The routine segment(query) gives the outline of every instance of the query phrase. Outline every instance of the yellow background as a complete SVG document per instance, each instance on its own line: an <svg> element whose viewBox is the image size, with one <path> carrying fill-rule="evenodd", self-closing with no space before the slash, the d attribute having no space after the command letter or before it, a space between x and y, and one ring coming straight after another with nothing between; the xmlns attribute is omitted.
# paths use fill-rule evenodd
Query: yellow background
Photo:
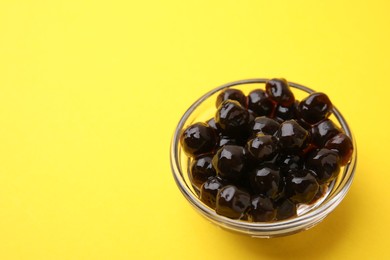
<svg viewBox="0 0 390 260"><path fill-rule="evenodd" d="M340 259L389 258L390 174L389 143L390 69L390 5L388 1L152 1L20 1L2 0L0 4L0 259L281 259L287 257L299 259ZM176 187L169 164L169 148L171 136L179 119L189 105L209 89L230 81L255 77L283 77L327 93L349 122L358 141L358 165L354 182L348 195L336 210L317 227L293 236L275 239L254 239L224 231L209 223L192 209Z"/></svg>

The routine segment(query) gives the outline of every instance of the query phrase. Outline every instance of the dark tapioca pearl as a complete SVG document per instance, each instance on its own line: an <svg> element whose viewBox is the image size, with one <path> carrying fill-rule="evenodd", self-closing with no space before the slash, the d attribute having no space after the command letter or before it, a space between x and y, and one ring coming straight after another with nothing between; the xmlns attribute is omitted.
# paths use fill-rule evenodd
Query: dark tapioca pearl
<svg viewBox="0 0 390 260"><path fill-rule="evenodd" d="M219 107L216 113L215 118L216 123L222 130L226 134L232 136L236 136L243 132L248 132L249 126L249 114L247 110L236 101L230 100L225 100Z"/></svg>
<svg viewBox="0 0 390 260"><path fill-rule="evenodd" d="M304 99L299 103L298 109L298 113L301 118L305 121L311 124L315 124L328 117L331 113L333 107L331 102L326 94L320 92L316 92L311 94Z"/></svg>
<svg viewBox="0 0 390 260"><path fill-rule="evenodd" d="M254 159L260 162L273 158L276 154L278 150L277 139L277 138L271 135L267 135L259 134L256 137L248 141L246 148L248 151L248 156L250 156Z"/></svg>
<svg viewBox="0 0 390 260"><path fill-rule="evenodd" d="M248 109L252 110L254 112L259 116L270 116L273 112L275 105L271 100L266 94L264 90L260 89L256 89L252 91L251 91L248 96Z"/></svg>
<svg viewBox="0 0 390 260"><path fill-rule="evenodd" d="M215 121L214 117L212 118L207 121L206 120L206 124L214 130L215 130L215 132L221 131L220 130Z"/></svg>
<svg viewBox="0 0 390 260"><path fill-rule="evenodd" d="M326 148L322 148L314 151L309 154L306 160L305 164L305 168L314 171L317 180L319 184L323 184L331 181L336 178L340 170L340 159L337 152L330 150Z"/></svg>
<svg viewBox="0 0 390 260"><path fill-rule="evenodd" d="M213 129L204 123L196 123L191 125L184 130L181 136L180 141L184 151L188 156L193 156L205 153L211 152L216 146L217 141L217 137Z"/></svg>
<svg viewBox="0 0 390 260"><path fill-rule="evenodd" d="M229 136L221 135L220 134L219 140L217 145L218 149L224 146L225 145L239 145L239 141L235 138Z"/></svg>
<svg viewBox="0 0 390 260"><path fill-rule="evenodd" d="M281 190L281 178L280 173L278 168L271 164L266 163L255 168L250 174L250 182L253 192L264 195L270 198L276 198Z"/></svg>
<svg viewBox="0 0 390 260"><path fill-rule="evenodd" d="M275 119L279 122L282 122L286 120L296 119L296 108L298 104L297 101L291 105L287 107L279 105L276 107L274 115Z"/></svg>
<svg viewBox="0 0 390 260"><path fill-rule="evenodd" d="M294 96L286 80L282 78L278 79L273 79L266 82L266 92L271 100L272 100L278 104L287 107L293 104L295 100Z"/></svg>
<svg viewBox="0 0 390 260"><path fill-rule="evenodd" d="M229 100L234 100L239 102L242 106L246 108L247 106L247 99L245 95L241 90L228 88L228 89L223 90L217 97L216 102L216 107L218 108L224 101Z"/></svg>
<svg viewBox="0 0 390 260"><path fill-rule="evenodd" d="M319 185L313 173L309 170L298 170L300 171L295 170L285 178L285 195L292 201L296 203L307 203L313 200L314 197L318 191Z"/></svg>
<svg viewBox="0 0 390 260"><path fill-rule="evenodd" d="M227 185L220 189L217 195L216 206L216 210L217 214L225 216L234 219L238 219L242 217L250 205L250 194L240 189L233 185Z"/></svg>
<svg viewBox="0 0 390 260"><path fill-rule="evenodd" d="M235 145L225 145L217 151L213 158L212 163L215 170L216 168L217 175L221 177L232 181L236 181L240 179L243 174L245 170L245 164L246 160L245 151L243 147Z"/></svg>
<svg viewBox="0 0 390 260"><path fill-rule="evenodd" d="M273 119L263 116L259 117L256 117L254 121L251 125L252 136L254 137L255 136L259 133L261 133L265 135L274 135L278 129L279 129L280 125L278 122Z"/></svg>
<svg viewBox="0 0 390 260"><path fill-rule="evenodd" d="M276 164L279 166L282 171L286 172L290 170L295 170L302 169L303 167L303 159L299 156L295 154L279 154L277 160L276 159Z"/></svg>
<svg viewBox="0 0 390 260"><path fill-rule="evenodd" d="M314 125L311 129L311 142L315 145L319 147L323 147L327 141L341 132L340 128L335 125L330 119L326 119L319 123L320 124Z"/></svg>
<svg viewBox="0 0 390 260"><path fill-rule="evenodd" d="M279 129L275 135L279 140L279 144L281 151L288 152L286 153L292 152L296 152L301 150L308 144L309 133L294 120L288 120L281 124Z"/></svg>
<svg viewBox="0 0 390 260"><path fill-rule="evenodd" d="M324 147L337 152L339 156L341 161L340 162L341 166L343 166L347 164L350 160L352 156L353 150L352 140L346 135L344 133L340 133L329 139L326 143Z"/></svg>
<svg viewBox="0 0 390 260"><path fill-rule="evenodd" d="M201 155L192 161L190 167L190 173L189 175L191 183L200 189L201 186L209 177L216 176L216 172L212 165L212 154L204 154L206 155Z"/></svg>
<svg viewBox="0 0 390 260"><path fill-rule="evenodd" d="M258 196L254 196L251 200L251 205L248 216L248 220L254 222L269 222L273 220L275 218L276 214L276 210L273 203L271 199L262 195L256 195Z"/></svg>
<svg viewBox="0 0 390 260"><path fill-rule="evenodd" d="M297 215L297 213L296 204L294 203L290 200L285 198L281 198L275 202L276 210L276 215L275 219L278 220L278 221L287 219Z"/></svg>
<svg viewBox="0 0 390 260"><path fill-rule="evenodd" d="M226 184L224 181L217 177L210 177L209 179L204 182L201 186L200 191L200 200L208 206L214 209L215 209L216 205L216 197L219 190Z"/></svg>

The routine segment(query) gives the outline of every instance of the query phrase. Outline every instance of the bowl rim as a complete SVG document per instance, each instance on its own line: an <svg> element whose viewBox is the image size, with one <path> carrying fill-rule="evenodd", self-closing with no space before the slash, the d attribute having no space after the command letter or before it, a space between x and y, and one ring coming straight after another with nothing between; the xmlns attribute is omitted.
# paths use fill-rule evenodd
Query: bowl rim
<svg viewBox="0 0 390 260"><path fill-rule="evenodd" d="M232 219L219 215L215 211L203 204L195 194L191 190L182 176L187 173L181 171L179 153L180 135L186 121L193 111L204 101L212 95L226 88L241 85L259 83L265 83L270 79L264 78L253 78L229 82L213 89L203 95L190 106L183 115L177 125L172 138L170 150L170 162L173 175L176 183L182 193L192 206L198 209L208 218L213 222L226 226L234 230L239 231L243 229L249 231L253 230L263 232L277 232L283 230L296 229L300 227L313 226L327 216L343 199L346 195L352 183L354 178L357 160L357 152L356 141L348 124L345 119L337 108L334 105L332 111L340 124L346 135L351 138L354 148L351 161L343 168L343 179L340 181L345 184L336 193L331 195L329 200L325 200L321 205L306 213L299 216L284 220L272 222L250 222ZM303 85L292 82L288 82L289 86L296 88L309 94L316 91ZM344 180L346 176L348 179Z"/></svg>

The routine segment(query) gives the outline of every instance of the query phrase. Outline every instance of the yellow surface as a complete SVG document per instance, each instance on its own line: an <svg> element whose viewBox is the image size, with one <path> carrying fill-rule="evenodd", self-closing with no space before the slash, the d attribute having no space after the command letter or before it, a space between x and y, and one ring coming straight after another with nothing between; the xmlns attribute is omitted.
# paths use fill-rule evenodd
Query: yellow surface
<svg viewBox="0 0 390 260"><path fill-rule="evenodd" d="M168 1L5 1L0 2L0 259L279 259L287 257L299 259L384 259L390 257L388 234L390 230L389 118L390 96L389 72L390 66L389 1L381 1ZM169 146L172 133L181 115L192 102L211 88L230 81L247 78L281 76L327 93L349 121L357 140L359 161L355 180L349 194L338 208L322 223L313 229L293 236L269 240L253 239L224 231L207 222L190 207L174 183L169 164Z"/></svg>

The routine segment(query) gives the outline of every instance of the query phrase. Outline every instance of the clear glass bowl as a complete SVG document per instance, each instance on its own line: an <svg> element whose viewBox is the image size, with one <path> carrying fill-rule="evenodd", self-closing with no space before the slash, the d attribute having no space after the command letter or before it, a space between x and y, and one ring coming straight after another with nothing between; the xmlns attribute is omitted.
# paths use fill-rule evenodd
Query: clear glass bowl
<svg viewBox="0 0 390 260"><path fill-rule="evenodd" d="M241 89L245 94L256 88L265 89L265 82L269 79L248 79L229 83L216 88L205 94L189 107L180 120L174 134L171 144L170 159L174 178L181 192L191 205L202 215L213 223L225 229L256 237L267 238L288 235L309 229L323 220L329 213L333 211L346 195L351 185L355 171L357 159L357 152L356 143L351 131L346 121L339 111L334 106L331 118L334 123L338 124L351 139L354 145L354 149L351 161L346 166L342 167L338 176L329 186L329 188L322 198L312 205L304 205L299 207L297 216L286 220L268 223L262 222L248 222L241 220L235 220L219 215L212 209L205 205L198 197L197 192L193 187L188 176L188 166L190 162L189 158L185 155L179 140L183 129L193 123L201 121L204 122L213 117L216 111L215 102L217 96L221 90L232 87L237 89ZM296 98L300 100L314 91L307 87L295 83L289 82Z"/></svg>

